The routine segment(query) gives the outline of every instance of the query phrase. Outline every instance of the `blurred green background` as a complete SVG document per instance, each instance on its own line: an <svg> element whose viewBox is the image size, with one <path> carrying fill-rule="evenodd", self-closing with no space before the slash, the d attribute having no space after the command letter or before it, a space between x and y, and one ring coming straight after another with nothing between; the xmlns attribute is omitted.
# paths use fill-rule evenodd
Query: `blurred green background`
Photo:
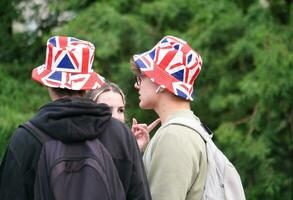
<svg viewBox="0 0 293 200"><path fill-rule="evenodd" d="M133 87L134 77L130 71L129 60L131 55L148 50L165 35L173 35L184 39L201 54L203 61L202 70L195 83L196 100L192 104L193 111L214 131L214 140L236 167L241 175L247 198L251 200L266 199L293 199L293 11L292 0L137 0L68 0L64 1L30 0L1 0L0 5L0 147L1 158L11 135L18 125L31 118L40 106L50 101L46 89L31 80L31 70L44 63L47 39L54 35L68 35L93 42L96 47L94 68L97 72L120 85L127 95L127 115L129 120L135 116L139 122L149 123L156 118L154 111L141 111L138 106L138 95Z"/></svg>

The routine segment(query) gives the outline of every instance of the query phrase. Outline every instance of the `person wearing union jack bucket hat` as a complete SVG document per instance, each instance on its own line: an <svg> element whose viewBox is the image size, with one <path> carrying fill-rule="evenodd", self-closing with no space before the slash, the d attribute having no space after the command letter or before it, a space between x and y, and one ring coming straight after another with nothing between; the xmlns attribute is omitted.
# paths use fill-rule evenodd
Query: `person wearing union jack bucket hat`
<svg viewBox="0 0 293 200"><path fill-rule="evenodd" d="M153 109L158 115L162 124L148 144L144 153L143 159L150 187L153 200L198 199L202 199L206 175L207 162L205 142L195 131L179 123L173 123L181 119L195 123L200 123L199 118L195 115L191 109L190 103L193 99L194 84L195 80L198 76L202 66L202 60L200 55L194 50L189 45L186 41L174 36L165 36L152 48L145 52L133 55L131 62L131 70L136 76L136 82L134 86L138 91L140 101L139 106L143 109ZM134 135L141 144L144 139L143 135Z"/></svg>
<svg viewBox="0 0 293 200"><path fill-rule="evenodd" d="M92 43L72 37L64 36L54 36L47 41L46 63L32 70L32 79L47 87L52 102L42 106L33 118L18 127L11 139L0 167L0 200L32 199L45 199L44 197L52 199L94 199L98 198L103 199L142 199L147 200L151 199L145 172L137 144L129 129L121 122L111 117L111 108L105 104L99 104L86 97L87 91L99 88L104 85L104 78L95 72L92 67L94 59L95 48Z"/></svg>
<svg viewBox="0 0 293 200"><path fill-rule="evenodd" d="M71 90L87 90L94 89L100 87L104 84L104 78L100 76L100 75L93 71L92 66L93 65L95 48L93 44L87 41L80 40L72 37L63 37L59 36L50 38L47 43L47 48L46 59L45 64L38 67L33 70L32 75L33 80L39 82L43 85L53 88L61 88Z"/></svg>

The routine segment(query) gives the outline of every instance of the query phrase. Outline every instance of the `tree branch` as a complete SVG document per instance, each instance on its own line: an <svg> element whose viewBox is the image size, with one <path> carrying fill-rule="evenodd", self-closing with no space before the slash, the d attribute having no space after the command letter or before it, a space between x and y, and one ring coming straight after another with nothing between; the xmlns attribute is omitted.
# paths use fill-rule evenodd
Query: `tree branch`
<svg viewBox="0 0 293 200"><path fill-rule="evenodd" d="M243 118L240 119L233 122L234 125L238 125L250 122L250 127L248 133L249 135L252 134L252 133L254 130L253 120L255 117L258 111L259 103L256 103L254 106L252 114ZM292 121L292 125L293 127L293 123Z"/></svg>
<svg viewBox="0 0 293 200"><path fill-rule="evenodd" d="M256 103L254 107L253 112L251 116L250 123L251 124L250 127L248 134L249 135L251 135L253 132L255 127L253 121L255 118L257 114L259 106L259 103Z"/></svg>

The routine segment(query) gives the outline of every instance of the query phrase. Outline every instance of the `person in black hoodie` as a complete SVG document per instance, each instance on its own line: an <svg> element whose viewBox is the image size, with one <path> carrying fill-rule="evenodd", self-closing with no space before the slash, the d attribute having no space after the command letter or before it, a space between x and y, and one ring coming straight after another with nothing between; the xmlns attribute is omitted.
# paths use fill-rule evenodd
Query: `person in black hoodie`
<svg viewBox="0 0 293 200"><path fill-rule="evenodd" d="M89 42L70 37L62 36L56 36L48 39L47 46L46 63L43 65L34 69L32 73L32 78L36 81L47 87L51 98L52 102L41 107L35 116L29 121L35 126L54 139L59 140L65 143L76 142L98 138L111 155L118 173L125 192L126 199L147 200L151 198L141 157L136 141L131 132L124 124L111 117L111 109L105 104L97 104L93 101L84 97L87 90L95 89L104 85L104 78L99 75L92 70L92 66L94 54L94 45ZM34 185L39 158L42 146L40 142L30 133L21 126L14 133L10 140L0 167L0 200L34 200Z"/></svg>

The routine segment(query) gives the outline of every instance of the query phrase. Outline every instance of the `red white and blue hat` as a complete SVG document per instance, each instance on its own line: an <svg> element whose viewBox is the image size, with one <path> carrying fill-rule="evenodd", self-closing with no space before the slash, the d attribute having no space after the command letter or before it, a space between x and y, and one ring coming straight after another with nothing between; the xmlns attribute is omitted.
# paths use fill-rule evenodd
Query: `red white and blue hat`
<svg viewBox="0 0 293 200"><path fill-rule="evenodd" d="M183 40L173 36L165 36L150 50L146 52L139 54L133 56L134 61L141 71L144 74L154 82L162 87L167 89L170 92L181 98L192 101L193 99L192 95L193 93L193 84L201 69L202 64L202 60L199 54L192 49L187 43L187 42Z"/></svg>
<svg viewBox="0 0 293 200"><path fill-rule="evenodd" d="M84 41L76 38L64 36L55 36L50 38L47 42L46 60L44 64L32 70L32 79L46 86L56 88L64 88L72 90L86 90L95 89L101 87L104 83L104 78L92 70L92 65L94 60L94 56L95 48L93 44L87 41Z"/></svg>

